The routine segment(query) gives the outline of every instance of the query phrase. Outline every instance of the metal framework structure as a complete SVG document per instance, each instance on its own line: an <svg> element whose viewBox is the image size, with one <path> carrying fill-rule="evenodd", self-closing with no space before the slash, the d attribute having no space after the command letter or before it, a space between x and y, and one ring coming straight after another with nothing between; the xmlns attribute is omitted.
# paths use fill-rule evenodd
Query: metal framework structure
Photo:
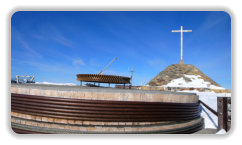
<svg viewBox="0 0 242 145"><path fill-rule="evenodd" d="M34 76L26 76L28 75L21 76L17 75L16 78L16 83L21 83L19 82L23 83L27 83L31 82L31 84L34 80ZM22 79L19 78L26 78L21 80ZM26 79L28 78L31 80Z"/></svg>
<svg viewBox="0 0 242 145"><path fill-rule="evenodd" d="M77 74L77 80L83 82L81 81L87 82L91 82L106 83L122 84L130 84L130 79L132 78L128 77L118 76L111 75L107 75L91 74Z"/></svg>
<svg viewBox="0 0 242 145"><path fill-rule="evenodd" d="M124 88L125 86L125 84L131 84L131 81L130 83L132 76L131 74L131 77L118 76L112 75L103 75L103 73L116 59L117 61L117 57L115 57L99 74L77 74L77 80L81 82L81 84L82 86L82 82L94 82L94 85L90 84L86 84L89 86L96 86L95 83L95 82L100 83L107 83L109 84L109 88L111 83L114 84L124 84Z"/></svg>

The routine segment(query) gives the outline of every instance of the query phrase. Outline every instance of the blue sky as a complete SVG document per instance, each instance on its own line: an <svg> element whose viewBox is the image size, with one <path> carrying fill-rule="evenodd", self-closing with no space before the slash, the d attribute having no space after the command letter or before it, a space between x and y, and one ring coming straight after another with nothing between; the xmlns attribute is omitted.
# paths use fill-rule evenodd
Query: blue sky
<svg viewBox="0 0 242 145"><path fill-rule="evenodd" d="M81 73L98 73L115 57L119 58L103 73L106 74L130 76L129 68L134 67L133 85L142 85L146 83L154 77L161 71L169 65L178 63L180 58L180 33L171 33L171 30L178 30L182 24L184 29L192 30L194 32L184 34L183 46L184 50L183 58L186 64L191 64L196 66L203 72L222 86L228 89L231 89L231 20L229 15L225 12L209 12L199 11L195 12L157 11L145 11L141 12L133 11L128 11L124 12L114 11L84 12L86 11L74 12L47 12L41 12L21 11L13 14L11 21L11 77L18 75L34 75L37 82L73 83L80 84L76 80L76 74Z"/></svg>

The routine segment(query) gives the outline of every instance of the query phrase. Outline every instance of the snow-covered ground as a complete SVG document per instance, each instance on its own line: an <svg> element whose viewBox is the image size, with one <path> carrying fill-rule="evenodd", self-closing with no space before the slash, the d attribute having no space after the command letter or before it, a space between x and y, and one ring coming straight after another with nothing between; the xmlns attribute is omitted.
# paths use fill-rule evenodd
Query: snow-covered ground
<svg viewBox="0 0 242 145"><path fill-rule="evenodd" d="M202 79L200 75L186 75L185 73L184 77L179 78L171 80L168 84L160 86L156 86L159 87L166 87L164 88L170 87L189 88L203 88L208 89L225 90L225 88L218 86L213 85L209 82L206 81ZM230 97L231 97L231 93L216 93L211 91L209 92L200 92L196 90L185 90L180 92L187 92L196 93L199 97L200 100L216 111L217 111L217 97L223 96ZM201 111L202 109L201 115L205 120L205 128L212 128L216 129L218 126L218 117L208 110L205 106L201 105ZM183 78L185 77L192 81L187 81Z"/></svg>
<svg viewBox="0 0 242 145"><path fill-rule="evenodd" d="M200 92L196 94L199 95L199 99L209 106L210 107L216 111L217 111L217 97L231 97L231 93L222 93L206 92ZM205 128L217 128L218 126L218 117L211 112L205 107L202 105L201 104L201 108L202 110L201 115L205 120Z"/></svg>
<svg viewBox="0 0 242 145"><path fill-rule="evenodd" d="M165 87L176 87L193 88L200 88L217 89L223 90L226 89L218 86L213 85L209 82L204 81L201 77L200 75L184 75L184 77L185 77L191 80L192 81L186 82L185 79L183 77L172 80L172 81L165 85L162 86Z"/></svg>
<svg viewBox="0 0 242 145"><path fill-rule="evenodd" d="M181 91L184 92L188 92L195 93L199 96L199 100L203 101L206 104L214 110L217 111L217 97L231 97L231 93L223 93L207 92L190 91ZM217 129L218 125L218 117L215 115L205 107L206 106L201 105L201 111L202 109L201 115L204 119L205 123L205 128L210 128Z"/></svg>
<svg viewBox="0 0 242 145"><path fill-rule="evenodd" d="M59 85L72 86L78 86L76 84L70 83L59 83L45 82L37 82L34 84L40 84L53 85Z"/></svg>

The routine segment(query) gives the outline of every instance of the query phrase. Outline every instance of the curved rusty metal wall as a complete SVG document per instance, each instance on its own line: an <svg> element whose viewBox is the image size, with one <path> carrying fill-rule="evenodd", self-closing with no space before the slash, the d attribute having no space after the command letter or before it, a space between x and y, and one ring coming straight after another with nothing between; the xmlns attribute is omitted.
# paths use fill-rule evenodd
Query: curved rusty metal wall
<svg viewBox="0 0 242 145"><path fill-rule="evenodd" d="M74 99L68 98L47 97L43 96L37 96L11 93L11 110L15 112L23 113L33 115L65 119L81 120L92 121L111 121L127 122L131 121L136 122L150 121L148 122L157 121L174 121L191 120L200 117L200 110L199 103L171 103L151 102L147 102L115 101L93 100Z"/></svg>
<svg viewBox="0 0 242 145"><path fill-rule="evenodd" d="M117 76L111 75L107 75L91 74L77 74L77 80L80 81L93 82L108 83L123 84L130 84L130 79L129 77Z"/></svg>

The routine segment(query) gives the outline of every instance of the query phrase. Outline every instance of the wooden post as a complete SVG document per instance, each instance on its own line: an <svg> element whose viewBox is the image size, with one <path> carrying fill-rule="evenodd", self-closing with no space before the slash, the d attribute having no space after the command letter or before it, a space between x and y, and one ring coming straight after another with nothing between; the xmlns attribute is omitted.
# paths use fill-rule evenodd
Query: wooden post
<svg viewBox="0 0 242 145"><path fill-rule="evenodd" d="M232 110L229 110L232 108L228 108L228 104L231 104L231 98L225 97L218 97L217 100L217 104L218 120L218 130L219 130L223 129L227 131L230 129L231 119L230 121L231 117L231 116L228 115L228 112Z"/></svg>

